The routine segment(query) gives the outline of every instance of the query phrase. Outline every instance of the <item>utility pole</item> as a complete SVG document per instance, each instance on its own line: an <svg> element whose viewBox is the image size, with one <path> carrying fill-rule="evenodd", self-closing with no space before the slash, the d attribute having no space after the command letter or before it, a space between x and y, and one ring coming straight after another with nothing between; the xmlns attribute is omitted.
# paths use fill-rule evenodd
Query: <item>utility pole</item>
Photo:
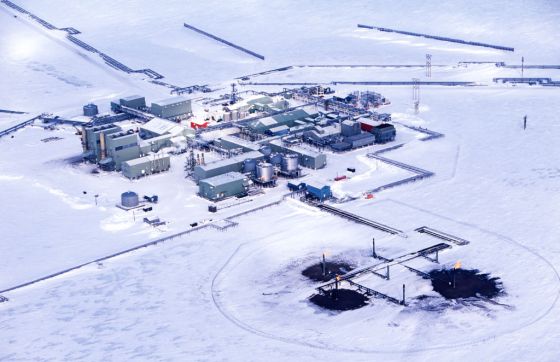
<svg viewBox="0 0 560 362"><path fill-rule="evenodd" d="M523 79L524 76L524 58L522 55L521 66L521 75Z"/></svg>
<svg viewBox="0 0 560 362"><path fill-rule="evenodd" d="M420 91L419 78L413 78L413 91L412 98L413 98L415 114L419 114Z"/></svg>
<svg viewBox="0 0 560 362"><path fill-rule="evenodd" d="M375 248L375 238L373 238L372 241L372 256L373 258L377 258L377 256Z"/></svg>
<svg viewBox="0 0 560 362"><path fill-rule="evenodd" d="M432 55L430 54L426 54L426 77L431 78L431 72L432 62L431 64Z"/></svg>
<svg viewBox="0 0 560 362"><path fill-rule="evenodd" d="M523 129L526 130L527 124L527 115L525 115L524 118L524 124Z"/></svg>

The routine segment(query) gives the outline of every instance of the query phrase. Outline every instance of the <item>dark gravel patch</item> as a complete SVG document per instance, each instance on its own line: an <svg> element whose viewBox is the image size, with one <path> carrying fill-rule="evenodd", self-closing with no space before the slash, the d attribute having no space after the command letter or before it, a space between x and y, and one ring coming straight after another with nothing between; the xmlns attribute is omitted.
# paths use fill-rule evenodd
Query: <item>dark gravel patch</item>
<svg viewBox="0 0 560 362"><path fill-rule="evenodd" d="M336 275L341 275L345 274L354 269L354 268L347 263L343 262L334 262L326 261L326 272L327 273L323 274L323 266L322 262L317 263L310 266L303 270L301 274L314 281L320 282L324 282L335 279Z"/></svg>
<svg viewBox="0 0 560 362"><path fill-rule="evenodd" d="M344 311L358 309L368 304L369 298L356 291L348 289L339 289L338 290L334 289L325 293L327 294L317 294L310 298L310 301L316 305L326 309L340 311Z"/></svg>
<svg viewBox="0 0 560 362"><path fill-rule="evenodd" d="M477 297L494 298L503 292L503 286L498 277L492 277L488 274L482 273L478 270L474 269L470 270L466 269L439 269L433 270L429 273L431 279L433 289L447 299L453 299Z"/></svg>

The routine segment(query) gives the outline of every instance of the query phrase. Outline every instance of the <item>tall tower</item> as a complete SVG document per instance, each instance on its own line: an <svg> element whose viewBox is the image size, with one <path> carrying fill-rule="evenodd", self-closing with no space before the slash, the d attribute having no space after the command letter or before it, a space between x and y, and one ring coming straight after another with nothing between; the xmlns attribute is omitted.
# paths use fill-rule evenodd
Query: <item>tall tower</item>
<svg viewBox="0 0 560 362"><path fill-rule="evenodd" d="M230 104L235 104L237 101L237 91L236 84L234 83L232 83L231 86L232 87L230 99Z"/></svg>

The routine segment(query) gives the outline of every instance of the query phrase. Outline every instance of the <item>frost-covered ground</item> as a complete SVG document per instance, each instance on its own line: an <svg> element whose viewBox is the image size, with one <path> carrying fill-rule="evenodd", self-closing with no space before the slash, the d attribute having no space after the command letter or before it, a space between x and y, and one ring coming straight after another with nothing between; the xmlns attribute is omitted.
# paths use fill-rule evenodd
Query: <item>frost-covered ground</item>
<svg viewBox="0 0 560 362"><path fill-rule="evenodd" d="M59 27L72 26L84 33L77 36L133 68L153 68L175 84L207 83L225 88L233 77L292 64L423 64L425 52L433 54L433 63L447 66L433 69L433 80L477 81L488 85L474 88L422 87L420 115L413 115L410 87L336 87L339 94L357 90L376 90L392 101L382 109L402 124L426 127L445 134L444 138L422 143L420 134L399 125L397 142L406 145L383 156L435 172L435 177L375 194L374 199L349 202L337 206L402 230L410 237L393 236L325 214L291 199L261 211L233 219L240 225L223 232L208 228L5 294L10 302L0 304L0 360L311 360L335 358L353 360L443 360L555 361L560 352L556 337L560 334L559 278L555 268L559 263L560 203L560 88L490 85L492 77L519 76L519 71L486 65L456 67L461 60L518 62L523 54L528 64L557 64L560 54L557 44L559 6L553 1L452 3L395 1L389 2L178 2L105 2L93 0L74 2L28 0L17 3ZM132 182L116 174L91 174L92 167L74 162L82 147L71 126L50 131L32 126L0 140L0 195L3 202L0 247L0 290L189 228L191 223L220 219L281 198L286 191L285 182L248 202L208 213L207 202L195 196L196 186L183 177L184 156L173 156L171 172ZM151 100L166 97L169 90L111 69L94 56L77 49L58 32L50 32L0 6L0 109L30 112L23 115L0 114L0 130L45 111L67 116L79 115L83 104L95 100L105 112L110 99L139 92ZM440 242L413 230L423 224L470 240L469 246L455 246L439 255L443 266L457 261L501 278L507 293L496 300L512 308L482 303L483 307L458 303L435 313L414 298L422 294L437 296L426 281L403 269L394 268L391 282L368 276L359 282L397 297L406 282L411 306L405 309L374 298L366 308L338 314L321 311L307 301L316 286L298 273L327 250L329 256L367 265L370 239L375 236L381 255L395 257ZM384 147L377 146L329 157L328 168L307 174L303 181L332 184L337 195L360 196L363 191L409 176L407 172L367 158L366 154ZM424 79L422 69L336 68L297 68L252 79L263 82ZM114 207L123 191L160 195L160 201L151 214L170 222L165 229L154 230L133 215ZM516 47L513 54L355 28L358 22ZM267 56L265 61L256 60L185 30L185 21ZM560 78L558 70L529 70L526 75ZM408 265L428 272L435 264L418 259ZM358 170L349 180L333 182L349 166ZM522 116L528 115L528 130L522 131ZM63 139L46 143L40 140L55 135Z"/></svg>

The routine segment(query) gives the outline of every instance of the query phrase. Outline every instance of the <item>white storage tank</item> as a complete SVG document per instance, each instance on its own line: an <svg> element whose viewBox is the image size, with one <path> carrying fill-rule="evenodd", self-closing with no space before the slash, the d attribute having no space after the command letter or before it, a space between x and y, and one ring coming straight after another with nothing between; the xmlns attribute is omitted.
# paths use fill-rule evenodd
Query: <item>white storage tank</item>
<svg viewBox="0 0 560 362"><path fill-rule="evenodd" d="M297 171L298 169L299 159L298 155L294 154L287 154L282 157L282 164L281 168L283 172L289 173L293 173Z"/></svg>
<svg viewBox="0 0 560 362"><path fill-rule="evenodd" d="M273 175L274 173L272 164L264 162L258 164L256 169L257 173L257 177L258 181L264 183L269 182L273 180Z"/></svg>
<svg viewBox="0 0 560 362"><path fill-rule="evenodd" d="M121 194L121 204L123 207L130 208L135 207L139 205L139 198L137 193L131 191L127 191L127 192Z"/></svg>

